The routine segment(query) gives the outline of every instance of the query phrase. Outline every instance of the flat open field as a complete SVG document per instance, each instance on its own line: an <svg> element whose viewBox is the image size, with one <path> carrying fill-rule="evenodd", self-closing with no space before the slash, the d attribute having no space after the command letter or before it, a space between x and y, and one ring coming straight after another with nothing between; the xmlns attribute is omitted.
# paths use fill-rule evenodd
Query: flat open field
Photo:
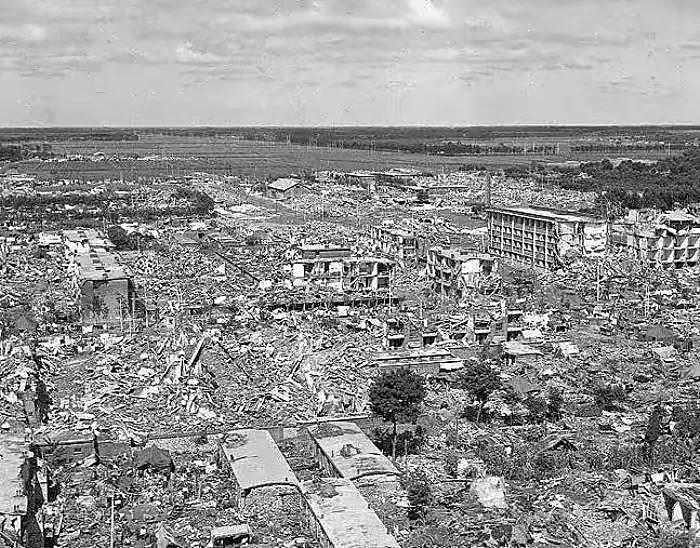
<svg viewBox="0 0 700 548"><path fill-rule="evenodd" d="M498 155L430 156L414 153L331 148L320 148L281 143L244 141L231 137L194 137L159 135L142 135L138 141L84 141L68 140L51 142L53 152L59 155L92 154L102 151L106 156L121 156L152 157L154 159L50 162L33 160L6 164L0 168L1 173L11 169L47 178L68 179L154 177L175 176L198 171L202 171L254 177L277 176L306 171L327 170L352 170L357 169L380 170L392 167L409 167L432 172L453 171L466 164L476 164L496 167L537 162L561 162L567 160L599 160L610 154L590 153L573 156ZM629 156L639 158L663 158L663 153L640 152Z"/></svg>

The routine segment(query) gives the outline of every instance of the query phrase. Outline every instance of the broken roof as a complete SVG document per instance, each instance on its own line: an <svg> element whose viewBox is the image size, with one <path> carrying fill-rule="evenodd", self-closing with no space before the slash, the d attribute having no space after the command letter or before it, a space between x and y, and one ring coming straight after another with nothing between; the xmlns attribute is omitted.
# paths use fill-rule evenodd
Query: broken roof
<svg viewBox="0 0 700 548"><path fill-rule="evenodd" d="M299 482L283 455L268 432L264 430L245 429L234 431L227 436L226 444L221 447L230 465L234 475L241 489L248 490L255 488L274 485L289 485L300 488Z"/></svg>
<svg viewBox="0 0 700 548"><path fill-rule="evenodd" d="M389 532L373 510L369 508L368 503L359 491L349 479L337 478L324 478L316 481L309 481L304 484L309 508L314 515L320 527L332 546L336 548L399 548L399 544Z"/></svg>
<svg viewBox="0 0 700 548"><path fill-rule="evenodd" d="M329 424L310 426L309 432L319 448L331 462L341 476L352 480L367 476L388 474L398 476L399 472L390 461L358 426L351 422L334 422Z"/></svg>
<svg viewBox="0 0 700 548"><path fill-rule="evenodd" d="M522 343L518 341L508 341L503 343L503 349L506 354L513 356L541 356L542 352L539 350L528 345Z"/></svg>
<svg viewBox="0 0 700 548"><path fill-rule="evenodd" d="M268 184L268 188L275 190L282 191L286 191L302 183L302 181L298 179L286 178L279 178L274 181Z"/></svg>

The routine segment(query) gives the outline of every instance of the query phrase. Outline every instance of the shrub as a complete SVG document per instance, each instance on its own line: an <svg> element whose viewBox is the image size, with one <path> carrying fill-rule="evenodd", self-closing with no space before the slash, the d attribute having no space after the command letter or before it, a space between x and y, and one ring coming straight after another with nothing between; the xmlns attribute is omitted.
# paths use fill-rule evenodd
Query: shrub
<svg viewBox="0 0 700 548"><path fill-rule="evenodd" d="M603 410L612 411L619 410L621 404L627 399L627 394L623 386L607 384L600 381L593 384L593 394L596 405Z"/></svg>
<svg viewBox="0 0 700 548"><path fill-rule="evenodd" d="M431 488L424 470L414 470L404 477L404 487L406 488L409 505L408 514L409 519L415 520L425 516L426 508L430 502L431 498Z"/></svg>
<svg viewBox="0 0 700 548"><path fill-rule="evenodd" d="M547 418L553 421L557 421L561 419L562 413L561 409L564 401L563 396L560 390L556 388L552 388L549 392L548 402L547 407Z"/></svg>

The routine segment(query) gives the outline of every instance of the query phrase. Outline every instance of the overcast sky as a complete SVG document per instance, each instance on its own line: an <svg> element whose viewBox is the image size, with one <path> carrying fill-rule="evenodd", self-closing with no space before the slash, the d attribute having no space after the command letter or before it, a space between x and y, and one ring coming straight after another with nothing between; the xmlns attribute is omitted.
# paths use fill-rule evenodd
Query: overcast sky
<svg viewBox="0 0 700 548"><path fill-rule="evenodd" d="M0 0L0 125L458 125L533 123L700 123L700 0L26 0Z"/></svg>

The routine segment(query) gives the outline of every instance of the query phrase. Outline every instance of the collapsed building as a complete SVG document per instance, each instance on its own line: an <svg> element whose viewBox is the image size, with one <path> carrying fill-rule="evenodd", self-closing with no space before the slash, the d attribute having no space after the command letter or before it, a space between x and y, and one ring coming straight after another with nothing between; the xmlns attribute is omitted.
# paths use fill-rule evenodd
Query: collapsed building
<svg viewBox="0 0 700 548"><path fill-rule="evenodd" d="M391 277L395 264L393 260L379 257L367 256L361 257L353 254L351 248L340 246L314 245L303 245L293 250L291 263L292 279L292 286L300 287L317 285L334 289L338 291L368 291L389 290L391 281Z"/></svg>
<svg viewBox="0 0 700 548"><path fill-rule="evenodd" d="M611 240L614 245L627 251L636 258L646 263L667 268L679 268L696 266L700 261L700 219L693 215L680 212L671 212L659 216L656 227L647 229L634 226L616 225L612 229Z"/></svg>
<svg viewBox="0 0 700 548"><path fill-rule="evenodd" d="M518 206L507 208L491 208L487 211L488 237L488 253L519 263L544 268L560 266L568 255L599 256L605 253L607 246L607 224L604 220L586 215L540 208Z"/></svg>
<svg viewBox="0 0 700 548"><path fill-rule="evenodd" d="M487 254L470 252L457 249L450 249L439 247L433 247L428 250L427 257L427 275L431 282L433 290L441 295L453 297L461 299L467 295L469 291L477 288L483 279L490 276L496 272L498 264L494 257Z"/></svg>

